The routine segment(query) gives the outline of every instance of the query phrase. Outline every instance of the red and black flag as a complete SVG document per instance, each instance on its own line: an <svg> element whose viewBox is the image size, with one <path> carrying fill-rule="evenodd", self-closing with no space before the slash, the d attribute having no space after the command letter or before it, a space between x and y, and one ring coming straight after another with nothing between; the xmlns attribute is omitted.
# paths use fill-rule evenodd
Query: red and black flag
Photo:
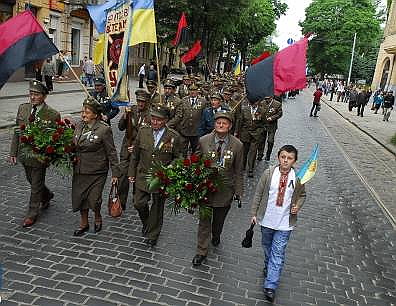
<svg viewBox="0 0 396 306"><path fill-rule="evenodd" d="M305 36L303 39L256 64L249 67L246 73L246 83L247 97L249 101L257 101L269 96L278 95L287 91L292 90L303 89L306 85L306 53L308 44L308 40Z"/></svg>
<svg viewBox="0 0 396 306"><path fill-rule="evenodd" d="M251 61L251 65L257 64L258 63L270 56L272 54L268 51L266 51L262 53L259 57L255 58Z"/></svg>
<svg viewBox="0 0 396 306"><path fill-rule="evenodd" d="M184 12L183 12L178 24L178 28L177 31L176 36L171 42L173 46L177 46L180 42L181 40L182 42L187 34L187 32L186 34L188 24L187 23L186 17Z"/></svg>
<svg viewBox="0 0 396 306"><path fill-rule="evenodd" d="M0 25L0 88L5 84L10 76L20 67L28 63L47 58L59 52L57 48L53 43L37 20L30 11L26 11L10 19Z"/></svg>
<svg viewBox="0 0 396 306"><path fill-rule="evenodd" d="M188 51L181 57L181 61L185 64L195 59L201 51L202 50L201 41L199 40L197 40L189 51Z"/></svg>

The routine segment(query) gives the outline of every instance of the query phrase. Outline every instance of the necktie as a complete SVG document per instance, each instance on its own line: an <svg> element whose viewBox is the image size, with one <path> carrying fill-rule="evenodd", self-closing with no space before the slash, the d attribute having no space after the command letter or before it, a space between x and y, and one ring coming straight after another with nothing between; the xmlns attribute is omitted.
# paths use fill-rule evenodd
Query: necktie
<svg viewBox="0 0 396 306"><path fill-rule="evenodd" d="M35 117L37 112L37 105L33 105L32 107L32 111L30 117L31 115L31 121L35 121Z"/></svg>
<svg viewBox="0 0 396 306"><path fill-rule="evenodd" d="M191 105L193 108L195 104L195 100L193 97L191 100Z"/></svg>
<svg viewBox="0 0 396 306"><path fill-rule="evenodd" d="M155 130L157 131L154 131L154 147L156 147L158 143L159 139L158 138L159 134L159 130Z"/></svg>
<svg viewBox="0 0 396 306"><path fill-rule="evenodd" d="M219 140L217 150L217 159L219 163L221 160L222 146L224 142L223 140Z"/></svg>

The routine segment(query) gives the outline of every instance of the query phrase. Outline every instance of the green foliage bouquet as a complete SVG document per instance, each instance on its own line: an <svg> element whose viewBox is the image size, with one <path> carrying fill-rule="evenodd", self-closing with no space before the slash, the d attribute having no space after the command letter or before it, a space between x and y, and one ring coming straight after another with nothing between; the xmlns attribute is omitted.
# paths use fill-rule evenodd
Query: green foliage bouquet
<svg viewBox="0 0 396 306"><path fill-rule="evenodd" d="M206 218L210 218L212 214L212 208L206 205L209 203L208 197L210 193L214 193L218 191L223 182L223 178L215 162L209 157L192 154L188 159L179 159L167 166L160 164L155 165L148 177L149 191L152 192L159 191L164 197L169 198L169 206L174 214L178 214L182 208L193 214L198 210L201 217Z"/></svg>
<svg viewBox="0 0 396 306"><path fill-rule="evenodd" d="M74 155L73 136L75 127L68 119L60 120L54 122L42 120L38 119L31 121L26 125L20 125L20 133L21 153L22 157L27 159L32 158L36 159L45 164L52 165L63 174L70 173L72 168L72 164L75 154Z"/></svg>

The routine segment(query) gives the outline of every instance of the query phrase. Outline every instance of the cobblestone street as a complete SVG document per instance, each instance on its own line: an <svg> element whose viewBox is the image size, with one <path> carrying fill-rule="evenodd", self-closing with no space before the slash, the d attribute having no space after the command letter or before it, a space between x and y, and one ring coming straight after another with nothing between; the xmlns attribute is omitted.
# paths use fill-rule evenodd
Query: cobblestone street
<svg viewBox="0 0 396 306"><path fill-rule="evenodd" d="M257 181L265 166L260 162L254 178L245 180L245 192L242 208L232 207L225 223L221 244L215 248L211 246L206 264L194 269L191 263L196 247L197 219L186 213L176 216L166 214L158 245L151 249L142 241L140 220L131 204L120 219L109 218L105 209L108 189L105 193L103 206L104 228L98 235L91 232L79 239L71 236L79 221L79 215L71 213L71 179L64 179L49 170L47 183L55 193L53 204L31 229L23 229L21 225L29 195L29 189L21 166L11 167L5 161L9 148L10 134L9 130L0 130L0 169L0 263L3 267L3 287L0 291L8 296L0 305L90 305L94 306L117 305L267 305L262 292L263 256L259 229L255 228L253 248L242 249L241 240L250 224L249 209ZM319 166L316 176L307 185L307 198L288 246L285 266L274 305L396 305L396 236L391 217L396 217L395 161L392 155L325 105L317 118L308 117L313 94L306 90L294 100L288 100L283 104L284 115L280 122L271 163L275 163L276 150L283 144L294 144L299 150L299 165L307 159L315 143L320 145ZM119 148L123 135L114 128L115 137Z"/></svg>

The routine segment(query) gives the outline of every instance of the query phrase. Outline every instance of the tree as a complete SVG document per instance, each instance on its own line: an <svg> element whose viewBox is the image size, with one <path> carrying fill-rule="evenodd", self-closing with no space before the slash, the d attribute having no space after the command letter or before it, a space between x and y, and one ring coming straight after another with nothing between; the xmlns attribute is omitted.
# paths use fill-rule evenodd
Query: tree
<svg viewBox="0 0 396 306"><path fill-rule="evenodd" d="M330 74L342 74L347 75L349 66L354 33L356 32L358 37L356 47L357 54L367 54L370 49L379 41L381 32L379 20L374 6L372 0L313 0L306 10L306 19L300 23L304 33L314 32L317 36L309 43L308 56L308 61L310 69L315 73Z"/></svg>

